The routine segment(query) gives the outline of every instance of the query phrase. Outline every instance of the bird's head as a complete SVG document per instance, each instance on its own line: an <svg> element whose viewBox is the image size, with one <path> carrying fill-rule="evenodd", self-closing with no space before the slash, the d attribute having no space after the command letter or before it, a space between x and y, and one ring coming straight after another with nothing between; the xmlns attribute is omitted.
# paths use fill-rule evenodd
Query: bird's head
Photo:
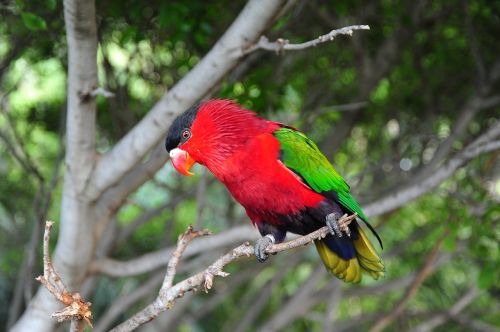
<svg viewBox="0 0 500 332"><path fill-rule="evenodd" d="M187 176L193 175L190 169L196 162L204 165L217 175L222 173L225 169L225 161L231 156L243 148L251 138L269 129L270 122L258 117L252 112L244 109L239 105L229 100L215 99L194 106L176 118L170 128L165 143L166 149L176 170L180 173Z"/></svg>

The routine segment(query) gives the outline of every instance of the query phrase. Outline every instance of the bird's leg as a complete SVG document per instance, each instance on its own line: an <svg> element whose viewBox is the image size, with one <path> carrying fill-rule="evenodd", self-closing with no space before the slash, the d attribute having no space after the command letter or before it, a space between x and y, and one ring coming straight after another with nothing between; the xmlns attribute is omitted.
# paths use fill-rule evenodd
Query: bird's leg
<svg viewBox="0 0 500 332"><path fill-rule="evenodd" d="M263 262L267 259L269 255L265 252L268 246L269 247L272 243L273 245L276 241L273 235L269 234L266 235L258 239L255 245L254 251L258 261L262 263Z"/></svg>
<svg viewBox="0 0 500 332"><path fill-rule="evenodd" d="M326 224L329 229L331 234L340 238L343 236L342 232L346 233L349 238L351 234L348 225L355 219L357 214L353 214L351 217L346 214L342 216L338 213L334 213L327 214L326 219Z"/></svg>

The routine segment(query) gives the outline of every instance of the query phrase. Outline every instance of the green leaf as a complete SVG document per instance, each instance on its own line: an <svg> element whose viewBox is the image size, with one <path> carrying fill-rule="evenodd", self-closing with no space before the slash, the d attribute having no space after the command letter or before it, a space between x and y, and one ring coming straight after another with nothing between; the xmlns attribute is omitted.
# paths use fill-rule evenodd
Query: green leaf
<svg viewBox="0 0 500 332"><path fill-rule="evenodd" d="M496 272L497 272L494 266L489 265L485 267L481 270L477 280L479 288L484 289L486 289L492 286L497 279L497 276Z"/></svg>
<svg viewBox="0 0 500 332"><path fill-rule="evenodd" d="M22 12L21 14L23 22L27 28L34 31L41 30L46 30L47 26L45 20L38 16L32 13L26 12Z"/></svg>
<svg viewBox="0 0 500 332"><path fill-rule="evenodd" d="M57 4L57 0L46 0L45 3L45 5L48 9L53 10L56 8Z"/></svg>
<svg viewBox="0 0 500 332"><path fill-rule="evenodd" d="M456 238L453 236L449 236L445 238L444 242L444 246L446 250L450 251L454 251L456 247Z"/></svg>

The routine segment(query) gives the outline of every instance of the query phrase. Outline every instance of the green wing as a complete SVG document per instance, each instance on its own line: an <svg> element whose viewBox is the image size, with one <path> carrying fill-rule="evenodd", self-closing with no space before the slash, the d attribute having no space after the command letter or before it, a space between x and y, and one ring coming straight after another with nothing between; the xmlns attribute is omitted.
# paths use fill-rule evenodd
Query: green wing
<svg viewBox="0 0 500 332"><path fill-rule="evenodd" d="M341 205L352 213L356 212L363 221L367 222L367 218L362 211L359 205L350 193L350 187L338 173L327 159L318 148L315 143L302 133L289 127L284 127L274 132L274 136L279 140L281 148L281 153L280 158L286 167L290 169L300 176L306 183L310 187L315 191L323 194L329 198L333 196Z"/></svg>

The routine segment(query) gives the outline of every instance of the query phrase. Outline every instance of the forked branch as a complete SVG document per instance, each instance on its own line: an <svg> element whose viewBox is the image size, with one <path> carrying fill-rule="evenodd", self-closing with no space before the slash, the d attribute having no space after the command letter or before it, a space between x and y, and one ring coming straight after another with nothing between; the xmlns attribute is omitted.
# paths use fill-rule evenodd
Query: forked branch
<svg viewBox="0 0 500 332"><path fill-rule="evenodd" d="M70 320L72 321L71 327L71 331L82 331L85 326L85 323L92 327L91 321L92 317L92 314L90 309L91 303L84 300L79 293L70 293L67 289L54 267L51 261L49 251L50 233L54 222L50 221L46 221L44 236L43 251L44 275L36 278L36 280L43 284L50 293L66 306L65 308L52 314L59 322Z"/></svg>
<svg viewBox="0 0 500 332"><path fill-rule="evenodd" d="M162 312L173 307L176 299L183 297L186 292L192 291L196 291L201 288L206 292L212 288L214 277L226 277L230 275L222 269L228 264L242 257L249 257L254 255L254 248L247 242L233 249L219 258L204 270L186 279L175 284L173 282L178 264L183 253L190 241L197 237L211 234L208 230L194 231L190 225L188 230L180 236L177 243L177 247L168 264L167 271L163 284L156 299L129 319L110 331L119 332L132 331L141 325L154 319ZM329 228L325 226L307 235L299 237L284 243L270 245L265 251L270 254L276 253L307 245L319 239L323 238L329 234ZM357 217L357 213L349 216L345 214L338 222L348 224Z"/></svg>

